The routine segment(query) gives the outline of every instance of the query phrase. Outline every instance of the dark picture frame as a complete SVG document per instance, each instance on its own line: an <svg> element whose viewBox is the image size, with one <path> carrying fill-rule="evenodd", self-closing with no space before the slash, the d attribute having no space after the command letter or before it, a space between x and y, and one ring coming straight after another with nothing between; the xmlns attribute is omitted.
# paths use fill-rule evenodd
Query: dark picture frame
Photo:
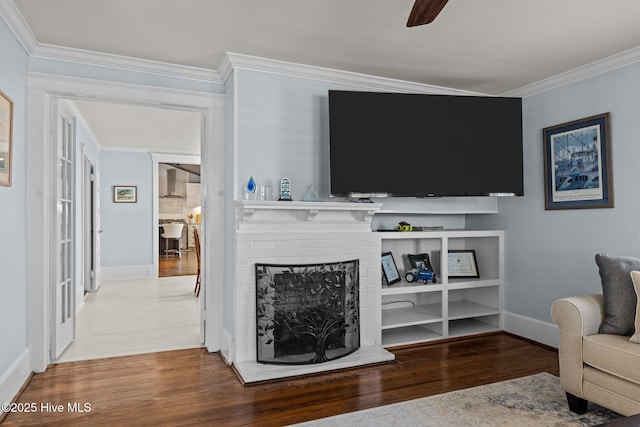
<svg viewBox="0 0 640 427"><path fill-rule="evenodd" d="M384 277L389 286L401 281L401 280L395 261L391 252L384 252L381 257L382 269Z"/></svg>
<svg viewBox="0 0 640 427"><path fill-rule="evenodd" d="M14 103L4 92L0 91L0 186L11 186L12 182L12 148L13 142L12 138L13 134L13 115Z"/></svg>
<svg viewBox="0 0 640 427"><path fill-rule="evenodd" d="M133 186L113 185L113 203L137 203L137 186Z"/></svg>
<svg viewBox="0 0 640 427"><path fill-rule="evenodd" d="M477 262L475 250L448 250L448 278L480 278Z"/></svg>
<svg viewBox="0 0 640 427"><path fill-rule="evenodd" d="M610 112L588 117L543 129L545 196L545 210L595 208L610 208L614 207L613 198L610 129Z"/></svg>

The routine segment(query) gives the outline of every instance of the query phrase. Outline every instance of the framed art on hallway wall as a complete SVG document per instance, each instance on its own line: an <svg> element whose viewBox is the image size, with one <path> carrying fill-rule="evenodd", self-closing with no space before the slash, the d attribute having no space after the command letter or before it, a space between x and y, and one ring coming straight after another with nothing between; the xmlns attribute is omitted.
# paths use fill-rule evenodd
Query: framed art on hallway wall
<svg viewBox="0 0 640 427"><path fill-rule="evenodd" d="M5 186L11 186L12 166L12 149L13 101L0 90L0 185Z"/></svg>
<svg viewBox="0 0 640 427"><path fill-rule="evenodd" d="M137 186L113 186L113 199L114 203L137 203Z"/></svg>

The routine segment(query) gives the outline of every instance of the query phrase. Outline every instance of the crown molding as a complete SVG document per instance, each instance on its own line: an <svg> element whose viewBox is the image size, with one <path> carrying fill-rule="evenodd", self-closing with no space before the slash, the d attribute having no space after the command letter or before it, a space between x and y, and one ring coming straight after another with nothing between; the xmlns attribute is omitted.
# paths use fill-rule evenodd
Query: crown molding
<svg viewBox="0 0 640 427"><path fill-rule="evenodd" d="M394 79L314 66L258 57L235 53L227 52L220 63L218 69L222 82L226 80L234 69L241 69L266 72L280 75L304 78L340 84L361 86L370 88L402 92L437 94L466 95L487 95L482 93Z"/></svg>
<svg viewBox="0 0 640 427"><path fill-rule="evenodd" d="M502 94L502 96L508 96L525 97L534 95L570 84L585 79L611 71L629 65L640 62L640 46L603 59L559 74L554 76L522 87Z"/></svg>
<svg viewBox="0 0 640 427"><path fill-rule="evenodd" d="M222 82L217 71L208 69L180 65L137 58L44 44L39 43L15 4L13 0L0 0L0 16L14 34L27 53L33 58L39 58L65 61L88 65L93 65L128 71L141 72L208 83L221 84Z"/></svg>
<svg viewBox="0 0 640 427"><path fill-rule="evenodd" d="M223 83L217 71L201 68L185 66L162 62L85 50L44 44L38 44L32 53L32 57L72 62L112 68L122 70L140 72L211 83L220 84Z"/></svg>
<svg viewBox="0 0 640 427"><path fill-rule="evenodd" d="M13 0L0 0L0 17L14 34L19 42L30 56L38 44L37 39L24 19Z"/></svg>

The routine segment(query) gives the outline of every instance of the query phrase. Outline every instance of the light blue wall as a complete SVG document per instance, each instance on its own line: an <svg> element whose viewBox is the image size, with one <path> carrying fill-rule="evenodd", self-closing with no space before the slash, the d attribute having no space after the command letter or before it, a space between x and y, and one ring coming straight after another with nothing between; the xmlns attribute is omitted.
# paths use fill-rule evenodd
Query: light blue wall
<svg viewBox="0 0 640 427"><path fill-rule="evenodd" d="M153 261L153 240L158 234L153 232L152 173L152 161L149 153L113 151L103 150L100 154L100 208L101 222L100 226L103 231L101 235L101 267L145 265L151 265ZM138 203L113 203L113 189L113 185L137 185Z"/></svg>
<svg viewBox="0 0 640 427"><path fill-rule="evenodd" d="M636 64L523 99L525 197L499 199L499 215L467 218L468 225L481 228L500 228L505 230L506 266L505 311L551 323L550 306L558 298L601 291L600 281L594 259L595 254L601 252L615 255L640 256L640 222L637 215L640 210L640 133L637 128L640 114L640 64ZM543 128L606 112L611 112L611 148L615 207L611 209L589 209L544 211L544 191L542 137Z"/></svg>
<svg viewBox="0 0 640 427"><path fill-rule="evenodd" d="M302 200L307 184L313 184L319 197L329 198L328 163L329 148L328 89L358 90L357 87L332 84L327 82L246 70L236 70L238 89L237 99L238 105L238 178L240 183L236 197L241 199L243 187L251 175L260 184L272 184L276 195L279 191L279 182L282 177L288 177L292 184L292 197L296 200Z"/></svg>
<svg viewBox="0 0 640 427"><path fill-rule="evenodd" d="M257 184L272 184L276 198L279 193L279 183L282 176L291 179L293 200L302 200L307 186L311 183L319 200L329 200L330 194L329 169L329 127L328 90L343 90L366 91L383 90L365 86L340 84L316 79L290 76L258 71L240 69L235 72L237 111L237 149L238 169L236 174L237 184L234 198L241 199L247 182L252 175ZM375 200L386 204L393 205L392 209L419 210L431 210L439 212L464 212L495 210L497 205L494 198L446 198L434 200L395 198ZM464 215L454 216L445 219L441 217L425 219L420 225L444 225L448 227L464 227Z"/></svg>
<svg viewBox="0 0 640 427"><path fill-rule="evenodd" d="M27 78L28 56L1 18L0 21L0 65L0 90L14 101L13 141L13 170L11 187L0 186L0 271L2 272L0 282L0 378L27 347L27 230L26 187L26 146Z"/></svg>

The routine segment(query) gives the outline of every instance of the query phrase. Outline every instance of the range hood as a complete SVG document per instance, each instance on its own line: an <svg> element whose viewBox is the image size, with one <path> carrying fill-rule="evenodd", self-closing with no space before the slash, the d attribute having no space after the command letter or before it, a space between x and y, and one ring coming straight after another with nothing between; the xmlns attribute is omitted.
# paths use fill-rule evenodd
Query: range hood
<svg viewBox="0 0 640 427"><path fill-rule="evenodd" d="M166 194L159 197L164 198L176 198L183 199L184 197L176 193L176 177L177 169L170 168L172 169L167 169L166 174L167 177Z"/></svg>

